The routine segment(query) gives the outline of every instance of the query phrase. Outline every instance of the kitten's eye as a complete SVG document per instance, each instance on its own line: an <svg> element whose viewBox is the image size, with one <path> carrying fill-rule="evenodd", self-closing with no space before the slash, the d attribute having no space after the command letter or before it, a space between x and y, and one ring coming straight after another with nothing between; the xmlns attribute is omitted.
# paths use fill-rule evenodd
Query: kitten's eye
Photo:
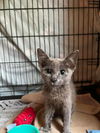
<svg viewBox="0 0 100 133"><path fill-rule="evenodd" d="M60 70L61 75L64 75L65 74L65 70Z"/></svg>
<svg viewBox="0 0 100 133"><path fill-rule="evenodd" d="M46 69L46 72L49 74L51 74L52 70L50 69Z"/></svg>

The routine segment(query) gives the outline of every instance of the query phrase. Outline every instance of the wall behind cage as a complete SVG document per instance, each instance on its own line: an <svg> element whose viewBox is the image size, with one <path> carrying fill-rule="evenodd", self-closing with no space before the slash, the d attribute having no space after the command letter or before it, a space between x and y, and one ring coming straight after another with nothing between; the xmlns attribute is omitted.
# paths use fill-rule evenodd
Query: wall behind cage
<svg viewBox="0 0 100 133"><path fill-rule="evenodd" d="M24 94L25 90L22 89L22 93L20 93L20 90L15 87L26 85L24 86L37 85L41 83L41 79L37 61L37 53L36 51L38 47L42 48L49 56L55 57L59 57L61 58L66 56L74 50L79 49L80 53L79 54L79 59L77 69L74 76L74 80L76 83L83 84L89 83L93 80L97 66L98 58L98 51L97 53L99 43L98 42L98 32L97 24L98 26L97 19L99 18L98 9L98 0L96 5L92 0L33 0L1 0L0 3L0 79L1 95L10 95ZM12 86L16 88L12 90ZM6 86L6 89L2 88ZM19 93L14 93L17 91Z"/></svg>

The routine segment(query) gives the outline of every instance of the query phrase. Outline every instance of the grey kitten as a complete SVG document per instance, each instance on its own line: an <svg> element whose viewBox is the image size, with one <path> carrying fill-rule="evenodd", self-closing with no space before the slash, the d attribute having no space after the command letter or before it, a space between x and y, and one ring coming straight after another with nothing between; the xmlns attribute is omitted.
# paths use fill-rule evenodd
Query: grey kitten
<svg viewBox="0 0 100 133"><path fill-rule="evenodd" d="M71 79L72 77L73 72L75 71L77 62L78 56L79 51L77 50L72 53L67 57L64 59L55 58L50 58L45 54L47 53L43 52L40 48L37 50L38 56L38 60L42 77L44 81L44 93L46 97L45 104L45 127L43 128L43 132L48 132L50 128L51 122L54 115L55 114L61 115L62 116L63 124L63 133L71 133L70 129L71 117L74 108L75 102L75 89Z"/></svg>

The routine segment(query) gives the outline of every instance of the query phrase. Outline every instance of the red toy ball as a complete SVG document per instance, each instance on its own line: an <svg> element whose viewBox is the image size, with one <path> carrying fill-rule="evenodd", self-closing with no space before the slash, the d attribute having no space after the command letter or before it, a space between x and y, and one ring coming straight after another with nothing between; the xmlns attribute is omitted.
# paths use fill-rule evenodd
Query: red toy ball
<svg viewBox="0 0 100 133"><path fill-rule="evenodd" d="M34 109L31 107L27 107L29 108L26 108L15 118L14 123L16 123L17 127L18 125L27 124L31 124L34 120L36 115Z"/></svg>

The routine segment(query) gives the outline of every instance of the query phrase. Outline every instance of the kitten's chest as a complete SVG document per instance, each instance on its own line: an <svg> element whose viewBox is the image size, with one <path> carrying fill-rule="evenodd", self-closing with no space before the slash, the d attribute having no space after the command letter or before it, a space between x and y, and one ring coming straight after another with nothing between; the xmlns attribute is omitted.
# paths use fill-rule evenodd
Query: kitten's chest
<svg viewBox="0 0 100 133"><path fill-rule="evenodd" d="M56 105L60 106L66 102L66 100L70 98L71 96L68 90L67 92L65 89L60 88L59 90L57 89L53 89L49 94L48 99L50 103L55 105L58 106Z"/></svg>

